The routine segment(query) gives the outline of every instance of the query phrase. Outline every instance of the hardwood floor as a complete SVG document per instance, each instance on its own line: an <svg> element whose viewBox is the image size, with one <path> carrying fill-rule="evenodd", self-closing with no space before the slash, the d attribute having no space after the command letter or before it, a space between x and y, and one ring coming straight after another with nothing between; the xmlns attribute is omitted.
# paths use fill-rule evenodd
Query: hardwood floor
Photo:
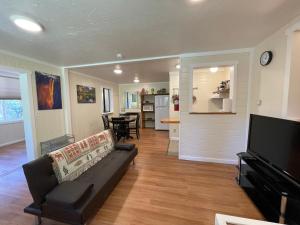
<svg viewBox="0 0 300 225"><path fill-rule="evenodd" d="M218 164L192 162L188 161L180 161L173 156L167 156L168 136L168 132L156 132L152 130L144 129L141 133L141 141L133 140L139 148L139 154L136 160L136 164L131 166L126 174L102 207L95 216L89 223L89 225L202 225L213 225L215 213L221 213L257 219L261 219L262 215L258 211L246 195L235 182L235 170L234 166ZM0 225L20 225L33 223L33 217L23 213L23 208L32 201L26 185L22 170L20 169L0 179ZM45 220L44 225L55 225L62 224L53 221Z"/></svg>
<svg viewBox="0 0 300 225"><path fill-rule="evenodd" d="M6 175L10 173L19 167L27 161L26 151L25 142L20 142L18 143L6 146L0 148L0 176L2 176Z"/></svg>

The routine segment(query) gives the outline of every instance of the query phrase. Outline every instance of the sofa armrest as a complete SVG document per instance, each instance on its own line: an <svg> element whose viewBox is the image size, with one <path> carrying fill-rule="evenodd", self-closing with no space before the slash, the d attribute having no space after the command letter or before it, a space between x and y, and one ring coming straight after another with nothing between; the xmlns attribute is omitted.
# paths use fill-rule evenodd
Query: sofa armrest
<svg viewBox="0 0 300 225"><path fill-rule="evenodd" d="M116 144L115 147L116 150L119 150L130 151L134 149L135 149L135 144Z"/></svg>
<svg viewBox="0 0 300 225"><path fill-rule="evenodd" d="M79 207L89 196L91 193L93 186L93 184L84 183L80 183L76 181L67 181L60 184L50 192L46 195L46 203L53 206L57 207L70 208L74 209Z"/></svg>

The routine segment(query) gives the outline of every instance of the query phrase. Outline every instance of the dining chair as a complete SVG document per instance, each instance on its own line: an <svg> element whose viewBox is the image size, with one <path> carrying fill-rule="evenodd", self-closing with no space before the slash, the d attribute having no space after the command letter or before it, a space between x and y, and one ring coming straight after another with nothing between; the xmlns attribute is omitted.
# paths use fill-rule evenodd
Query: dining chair
<svg viewBox="0 0 300 225"><path fill-rule="evenodd" d="M112 117L113 130L118 141L122 138L124 138L124 141L126 137L127 139L128 133L128 128L126 124L127 123L123 123L121 122L125 120L125 117Z"/></svg>
<svg viewBox="0 0 300 225"><path fill-rule="evenodd" d="M138 140L140 138L140 134L139 130L140 126L140 113L127 113L127 114L130 118L135 117L135 121L130 123L129 126L129 133L131 134L135 134Z"/></svg>
<svg viewBox="0 0 300 225"><path fill-rule="evenodd" d="M105 130L110 129L110 127L108 115L102 115L102 119L104 127Z"/></svg>

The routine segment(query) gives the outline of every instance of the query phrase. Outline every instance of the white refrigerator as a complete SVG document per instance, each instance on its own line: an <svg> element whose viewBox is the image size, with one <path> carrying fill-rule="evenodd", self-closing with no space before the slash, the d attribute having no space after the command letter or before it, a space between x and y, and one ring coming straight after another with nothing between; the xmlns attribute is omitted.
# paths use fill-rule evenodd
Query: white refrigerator
<svg viewBox="0 0 300 225"><path fill-rule="evenodd" d="M161 119L165 119L169 118L169 96L167 95L158 95L156 96L155 97L155 130L169 130L169 125L167 124L163 124L161 123Z"/></svg>

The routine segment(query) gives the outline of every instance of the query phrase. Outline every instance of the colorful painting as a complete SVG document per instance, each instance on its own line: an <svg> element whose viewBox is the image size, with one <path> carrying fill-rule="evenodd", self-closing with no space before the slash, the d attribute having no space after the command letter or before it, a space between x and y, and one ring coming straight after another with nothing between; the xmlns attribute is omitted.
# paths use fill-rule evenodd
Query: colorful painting
<svg viewBox="0 0 300 225"><path fill-rule="evenodd" d="M38 109L41 110L45 110L62 109L61 85L61 84L59 76L52 75L45 73L35 71L36 84L37 92L38 105Z"/></svg>
<svg viewBox="0 0 300 225"><path fill-rule="evenodd" d="M78 103L96 103L96 93L95 88L91 87L81 86L82 85L77 85L77 97Z"/></svg>

